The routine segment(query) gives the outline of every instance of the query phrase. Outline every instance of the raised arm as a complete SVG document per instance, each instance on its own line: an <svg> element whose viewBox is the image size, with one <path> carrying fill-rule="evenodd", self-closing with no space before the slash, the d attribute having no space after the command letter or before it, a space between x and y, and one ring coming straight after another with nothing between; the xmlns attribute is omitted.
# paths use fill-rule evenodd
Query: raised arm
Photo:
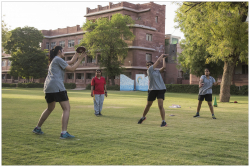
<svg viewBox="0 0 250 167"><path fill-rule="evenodd" d="M72 66L69 65L65 68L67 71L74 72L81 62L84 57L85 57L86 53L84 52L85 53L80 53L82 54L78 57L78 61Z"/></svg>
<svg viewBox="0 0 250 167"><path fill-rule="evenodd" d="M164 57L168 55L169 54L162 54L157 60L154 64L153 67L155 69L163 58ZM165 59L164 58L164 60L165 60Z"/></svg>
<svg viewBox="0 0 250 167"><path fill-rule="evenodd" d="M70 65L75 63L77 59L77 57L80 55L76 52L75 54L70 61L68 61L66 62Z"/></svg>
<svg viewBox="0 0 250 167"><path fill-rule="evenodd" d="M165 60L168 56L169 55L164 55L163 58L163 67L158 71L163 72L166 68L166 64Z"/></svg>

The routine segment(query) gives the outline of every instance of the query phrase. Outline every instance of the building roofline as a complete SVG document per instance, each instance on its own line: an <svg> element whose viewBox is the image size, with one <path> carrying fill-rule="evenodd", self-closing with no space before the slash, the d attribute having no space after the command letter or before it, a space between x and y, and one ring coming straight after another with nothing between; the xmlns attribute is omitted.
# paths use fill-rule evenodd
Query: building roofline
<svg viewBox="0 0 250 167"><path fill-rule="evenodd" d="M125 7L119 7L117 8L109 9L101 11L90 13L83 16L86 17L87 17L101 14L106 13L112 12L120 10L126 10L131 11L136 13L140 13L149 11L152 9L149 8L141 10L136 10L131 8Z"/></svg>
<svg viewBox="0 0 250 167"><path fill-rule="evenodd" d="M75 35L82 34L86 33L88 31L82 31L80 32L72 33L59 35L51 36L44 36L44 38L49 38L47 39L56 38L62 37Z"/></svg>
<svg viewBox="0 0 250 167"><path fill-rule="evenodd" d="M126 25L130 27L142 28L150 30L156 31L156 28L143 25L137 24L133 24L129 25Z"/></svg>

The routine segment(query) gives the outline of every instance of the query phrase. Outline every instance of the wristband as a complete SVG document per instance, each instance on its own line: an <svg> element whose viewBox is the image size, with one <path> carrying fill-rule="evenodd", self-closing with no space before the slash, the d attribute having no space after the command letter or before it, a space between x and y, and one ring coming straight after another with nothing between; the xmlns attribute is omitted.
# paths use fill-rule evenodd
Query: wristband
<svg viewBox="0 0 250 167"><path fill-rule="evenodd" d="M106 91L105 93L107 93Z"/></svg>

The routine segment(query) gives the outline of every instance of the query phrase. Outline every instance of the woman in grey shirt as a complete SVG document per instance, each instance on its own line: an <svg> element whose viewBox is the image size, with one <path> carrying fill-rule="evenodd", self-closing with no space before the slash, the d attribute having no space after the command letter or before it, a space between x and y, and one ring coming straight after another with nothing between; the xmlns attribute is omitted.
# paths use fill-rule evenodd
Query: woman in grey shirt
<svg viewBox="0 0 250 167"><path fill-rule="evenodd" d="M161 127L166 127L167 125L167 123L165 121L165 110L163 107L163 102L165 98L166 87L161 75L160 72L163 72L165 68L165 59L167 56L167 54L162 54L157 60L155 63L151 62L152 61L147 62L147 66L148 70L147 70L149 82L148 95L147 104L144 110L143 115L139 121L138 120L138 124L141 124L145 119L146 121L146 115L148 112L153 103L157 96L158 101L158 105L160 112L162 120ZM163 67L159 70L157 70L155 69L160 62L162 59L163 61Z"/></svg>
<svg viewBox="0 0 250 167"><path fill-rule="evenodd" d="M82 53L80 56L76 53L70 61L66 61L62 59L64 56L63 48L60 46L56 46L55 48L50 51L50 57L49 59L50 63L47 76L44 84L44 88L45 98L47 102L47 109L45 109L40 118L37 125L34 129L33 132L37 134L43 134L41 127L45 121L54 109L57 101L58 102L59 102L63 110L62 119L62 131L60 137L61 139L70 138L74 137L67 132L67 128L69 117L70 111L70 107L69 100L67 94L67 92L64 86L64 78L65 70L69 71L74 72L82 60L86 53ZM76 61L78 57L78 61L76 63ZM72 65L73 63L73 66L69 66Z"/></svg>
<svg viewBox="0 0 250 167"><path fill-rule="evenodd" d="M208 103L212 116L213 119L216 119L213 108L212 103L212 86L217 84L215 80L212 76L208 76L210 75L210 72L208 68L206 68L205 71L205 75L202 75L199 82L199 94L198 98L199 102L198 103L197 112L195 116L193 117L197 117L201 116L199 114L202 102L204 101L204 97Z"/></svg>

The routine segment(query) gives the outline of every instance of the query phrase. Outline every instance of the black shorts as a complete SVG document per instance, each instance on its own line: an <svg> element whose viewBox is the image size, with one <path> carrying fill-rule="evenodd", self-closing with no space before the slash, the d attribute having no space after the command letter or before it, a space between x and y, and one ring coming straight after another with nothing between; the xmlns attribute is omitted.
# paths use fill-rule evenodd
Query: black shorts
<svg viewBox="0 0 250 167"><path fill-rule="evenodd" d="M67 91L60 91L62 92L50 93L45 93L45 98L48 104L49 103L54 102L54 101L57 102L66 101L70 100L68 98Z"/></svg>
<svg viewBox="0 0 250 167"><path fill-rule="evenodd" d="M157 99L163 99L164 100L165 99L165 95L166 89L162 90L148 90L148 99L146 100L150 101L154 101L156 98L157 96Z"/></svg>
<svg viewBox="0 0 250 167"><path fill-rule="evenodd" d="M212 101L212 94L207 94L203 95L199 95L198 98L199 101L204 101L204 99L205 97L205 101Z"/></svg>

